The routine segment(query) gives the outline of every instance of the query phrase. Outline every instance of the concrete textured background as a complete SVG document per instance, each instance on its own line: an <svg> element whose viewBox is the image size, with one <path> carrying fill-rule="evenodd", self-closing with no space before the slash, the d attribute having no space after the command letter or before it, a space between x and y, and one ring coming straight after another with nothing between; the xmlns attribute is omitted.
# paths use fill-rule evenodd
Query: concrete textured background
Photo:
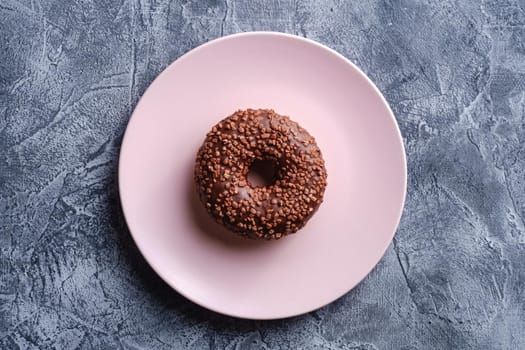
<svg viewBox="0 0 525 350"><path fill-rule="evenodd" d="M371 1L361 2L318 0L245 1L51 0L0 0L0 348L5 349L115 349L211 348L216 349L525 349L525 4L524 0L485 1ZM404 136L409 166L409 187L405 211L395 239L380 263L357 288L325 308L297 318L266 322L233 319L204 310L176 294L150 270L132 242L122 218L115 183L120 141L132 109L147 86L170 62L201 43L230 33L253 30L276 30L307 37L333 47L361 67L378 86L392 106Z"/></svg>

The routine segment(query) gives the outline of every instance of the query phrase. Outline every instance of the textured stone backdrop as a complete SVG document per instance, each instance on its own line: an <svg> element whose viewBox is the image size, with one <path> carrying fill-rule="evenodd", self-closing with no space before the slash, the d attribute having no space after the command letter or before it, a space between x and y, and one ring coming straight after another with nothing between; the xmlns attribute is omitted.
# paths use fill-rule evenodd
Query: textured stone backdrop
<svg viewBox="0 0 525 350"><path fill-rule="evenodd" d="M167 349L171 348L266 349L525 349L525 1L339 1L317 0L246 1L48 0L0 0L0 349L79 348ZM148 268L132 242L121 215L115 184L117 160L122 135L134 105L151 81L173 60L200 44L225 34L255 30L276 30L315 39L335 49L359 65L379 87L392 106L403 133L408 155L409 187L405 212L395 240L376 269L355 289L326 308L292 319L267 322L240 320L215 314L192 304L171 290Z"/></svg>

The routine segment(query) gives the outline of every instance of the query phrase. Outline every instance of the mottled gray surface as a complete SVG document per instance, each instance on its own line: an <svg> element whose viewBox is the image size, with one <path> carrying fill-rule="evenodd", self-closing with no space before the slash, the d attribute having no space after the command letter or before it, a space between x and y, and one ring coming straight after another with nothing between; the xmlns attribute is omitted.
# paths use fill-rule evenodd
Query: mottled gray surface
<svg viewBox="0 0 525 350"><path fill-rule="evenodd" d="M53 348L106 348L143 349L194 348L241 349L262 348L351 349L525 349L525 101L525 1L380 1L358 2L313 0L305 1L138 1L0 0L0 348L14 349ZM403 134L408 155L409 183L406 207L396 238L379 265L359 286L338 301L318 311L293 319L265 322L239 320L215 314L190 303L166 286L146 265L131 240L121 214L116 187L116 169L121 138L131 112L140 95L161 70L191 48L222 35L249 30L274 30L297 34L327 44L358 64L382 90L395 112Z"/></svg>

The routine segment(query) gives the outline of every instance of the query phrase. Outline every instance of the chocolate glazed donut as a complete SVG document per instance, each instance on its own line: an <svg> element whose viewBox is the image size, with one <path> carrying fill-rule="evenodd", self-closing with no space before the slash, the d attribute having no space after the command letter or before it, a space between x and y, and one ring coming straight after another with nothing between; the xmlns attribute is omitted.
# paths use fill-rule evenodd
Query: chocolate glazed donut
<svg viewBox="0 0 525 350"><path fill-rule="evenodd" d="M303 227L322 202L327 182L327 174L321 152L312 136L295 122L270 110L264 109L257 110L250 109L242 111L238 111L216 124L208 134L196 157L194 178L200 199L209 213L221 224L230 230L246 237L255 238L277 239L296 232ZM248 181L247 176L254 161L273 161L276 166L276 175L273 183L267 186L255 186Z"/></svg>

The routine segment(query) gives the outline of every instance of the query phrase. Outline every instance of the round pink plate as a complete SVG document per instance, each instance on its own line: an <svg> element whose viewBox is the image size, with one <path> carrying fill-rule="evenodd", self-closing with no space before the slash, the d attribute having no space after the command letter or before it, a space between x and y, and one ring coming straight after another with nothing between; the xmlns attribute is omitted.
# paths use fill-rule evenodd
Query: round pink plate
<svg viewBox="0 0 525 350"><path fill-rule="evenodd" d="M275 319L302 314L330 303L357 285L380 260L391 241L401 216L406 190L406 162L401 135L392 112L378 89L356 66L336 52L311 40L285 34L269 32L254 32L233 35L214 40L191 51L174 62L152 83L138 103L126 131L120 155L119 180L122 207L131 233L142 254L158 275L177 291L194 302L214 311L233 316L255 319ZM237 110L248 108L270 108L297 121L315 137L323 153L328 173L328 183L323 204L304 228L296 234L277 241L254 241L238 237L225 230L210 218L197 198L192 180L195 155L206 134L215 123Z"/></svg>

